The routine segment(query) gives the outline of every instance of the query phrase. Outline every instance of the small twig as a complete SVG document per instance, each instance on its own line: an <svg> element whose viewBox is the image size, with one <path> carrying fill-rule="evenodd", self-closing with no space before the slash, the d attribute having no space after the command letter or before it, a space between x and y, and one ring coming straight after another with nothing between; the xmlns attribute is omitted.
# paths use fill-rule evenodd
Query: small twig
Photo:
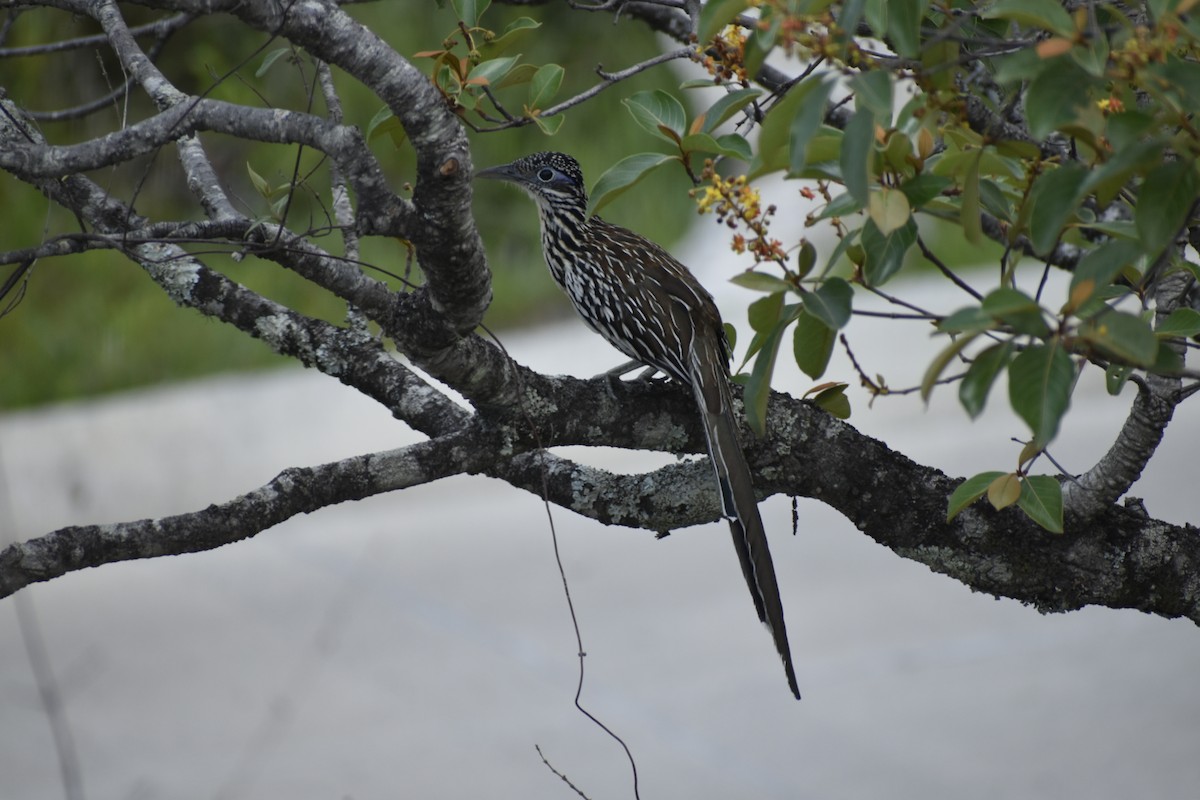
<svg viewBox="0 0 1200 800"><path fill-rule="evenodd" d="M940 318L936 315L926 313L912 313L890 312L856 309L852 309L852 315L888 319L896 319L930 321L936 321Z"/></svg>
<svg viewBox="0 0 1200 800"><path fill-rule="evenodd" d="M693 49L689 47L684 47L651 58L620 71L611 73L604 71L601 65L595 69L602 82L566 100L540 112L538 116L543 119L559 114L590 99L606 89L617 83L655 66L677 59L691 56ZM473 127L477 132L493 132L526 125L533 123L532 117L520 117L492 127ZM498 107L502 114L506 112Z"/></svg>
<svg viewBox="0 0 1200 800"><path fill-rule="evenodd" d="M550 532L553 550L575 636L579 668L574 703L576 709L621 746L629 762L632 771L633 793L636 800L640 800L637 764L629 747L623 739L580 703L585 677L585 653L579 623L560 552L559 541L550 503L550 491L548 471L545 464L546 450L532 416L524 401L525 393L521 387L518 395L520 409L534 439L540 472L542 498ZM497 336L485 326L481 326L508 359L513 360ZM565 781L582 797L587 797L575 787L560 773L550 766L543 754L542 759L552 771ZM521 381L520 372L516 371L517 380L520 388Z"/></svg>
<svg viewBox="0 0 1200 800"><path fill-rule="evenodd" d="M902 396L918 392L924 387L920 385L899 389L893 389L884 382L877 382L868 376L857 360L849 344L845 334L840 334L839 339L860 379L860 383L872 394L872 403L875 397L884 396ZM967 373L963 372L939 379L932 385L946 385L961 380Z"/></svg>
<svg viewBox="0 0 1200 800"><path fill-rule="evenodd" d="M542 751L539 745L535 744L535 749L539 755L543 763L552 773L558 777L582 798L588 800L587 795L571 782L564 774L553 767L548 760Z"/></svg>
<svg viewBox="0 0 1200 800"><path fill-rule="evenodd" d="M107 34L102 33L44 44L5 48L0 48L0 58L39 56L70 50L107 45L109 41ZM191 13L182 13L143 25L129 28L130 35L138 37L149 34L162 38L191 22L196 16Z"/></svg>
<svg viewBox="0 0 1200 800"><path fill-rule="evenodd" d="M922 237L918 234L916 240L919 247L924 257L931 263L946 277L961 289L969 294L977 300L983 301L982 295L958 276L939 258L928 248Z"/></svg>
<svg viewBox="0 0 1200 800"><path fill-rule="evenodd" d="M619 14L631 0L606 0L601 3L582 3L575 0L568 0L568 4L572 9L595 12L603 11L616 10ZM685 10L687 9L687 0L639 0L640 4Z"/></svg>
<svg viewBox="0 0 1200 800"><path fill-rule="evenodd" d="M929 319L939 319L940 317L920 307L894 296L890 295L875 287L866 284L862 284L866 290L891 303L908 309Z"/></svg>

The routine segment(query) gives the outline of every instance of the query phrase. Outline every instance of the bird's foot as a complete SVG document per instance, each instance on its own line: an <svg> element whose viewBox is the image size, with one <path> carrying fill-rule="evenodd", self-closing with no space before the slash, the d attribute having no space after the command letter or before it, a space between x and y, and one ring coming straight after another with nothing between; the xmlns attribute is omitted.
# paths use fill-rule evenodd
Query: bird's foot
<svg viewBox="0 0 1200 800"><path fill-rule="evenodd" d="M635 360L631 360L606 371L600 375L613 380L620 380L626 375L637 370L643 370L633 378L630 382L651 382L666 381L667 377L656 368Z"/></svg>

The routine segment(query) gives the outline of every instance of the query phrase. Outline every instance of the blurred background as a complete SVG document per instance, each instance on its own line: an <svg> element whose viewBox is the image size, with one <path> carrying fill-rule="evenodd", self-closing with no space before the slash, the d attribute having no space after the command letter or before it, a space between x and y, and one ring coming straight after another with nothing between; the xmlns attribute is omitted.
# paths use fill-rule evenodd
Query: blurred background
<svg viewBox="0 0 1200 800"><path fill-rule="evenodd" d="M620 748L573 708L578 661L546 510L538 498L486 479L462 477L297 518L250 540L203 554L104 566L31 587L0 603L0 798L63 798L64 782L95 798L573 797L535 750L591 797L633 797L630 769ZM645 532L603 527L554 508L552 518L588 654L583 702L633 750L642 797L897 798L1193 798L1200 787L1200 639L1193 624L1098 608L1047 618L1015 602L982 596L876 545L823 505L801 499L795 537L789 498L764 502L804 699L792 701L768 636L757 626L723 523L680 530L660 542ZM21 304L0 322L0 536L24 539L67 525L185 513L259 487L280 470L403 445L418 439L380 407L327 377L296 369L239 333L172 305L136 267L113 255L39 262ZM475 204L497 283L489 320L514 358L540 371L590 376L622 359L574 319L541 264L533 205L501 186L481 186ZM1025 428L996 401L978 425L968 422L951 391L936 392L928 409L914 396L869 401L840 351L828 376L851 383L852 425L956 476L1012 464ZM747 264L728 250L728 230L695 215L683 176L662 170L605 212L670 247L714 292L726 318L744 329L745 306L756 297L725 280ZM592 181L620 157L654 147L625 117L620 98L640 89L677 87L681 74L657 69L576 109L553 140L531 128L471 138L481 166L550 146L577 154ZM615 69L653 54L659 45L639 25L618 23L623 64L606 63L612 18L540 6L535 13L555 35L522 41L528 60L567 66L562 98L590 85L596 63ZM0 85L39 109L73 105L108 86L120 72L86 49L73 66L11 57L0 61ZM1185 406L1135 493L1154 516L1182 524L1197 517L1189 486L1200 419ZM852 323L850 339L863 369L897 387L916 385L935 347L926 328L863 318ZM1107 396L1100 375L1086 372L1054 454L1070 470L1085 470L1111 441L1131 398ZM161 63L186 91L203 91L263 42L213 21L173 42ZM29 246L72 225L35 193L0 178L4 248ZM340 321L344 310L270 264L215 259L234 278L303 310ZM448 11L399 20L391 4L365 4L354 12L404 52L433 48L454 26ZM248 207L266 203L253 189L245 164L272 181L287 180L296 151L213 142ZM186 207L172 154L110 180L140 207ZM10 46L93 32L73 17L21 18ZM669 460L653 454L571 449L565 454L616 470L642 471ZM785 242L805 232L795 186L767 186ZM274 69L253 84L273 103L304 107L295 72ZM942 283L917 275L895 290L939 311L961 303ZM363 257L395 271L404 261L399 242L372 242ZM386 138L373 144L399 186L412 168ZM347 89L347 117L366 127L379 104ZM792 364L780 363L778 388L799 394L811 385ZM237 79L219 82L223 98L250 102L253 90ZM97 130L44 124L49 135L74 142ZM117 111L91 124L111 130ZM988 258L959 249L953 261Z"/></svg>
<svg viewBox="0 0 1200 800"><path fill-rule="evenodd" d="M181 313L141 270L117 253L94 252L85 263L68 258L39 260L18 312L0 317L0 360L9 378L0 381L0 409L22 407L214 373L277 367L289 363L261 343L194 313ZM199 19L170 39L157 64L181 90L231 102L305 109L309 106L305 79L282 59L260 76L255 75L269 55L283 45L221 17ZM620 99L642 89L677 89L679 72L650 69L572 110L554 139L529 126L490 134L471 134L474 162L484 167L552 146L576 154L591 182L624 155L654 148L654 140L631 123ZM479 224L489 248L496 298L486 321L497 328L560 317L570 310L557 288L544 277L535 215L527 204L493 186L480 191ZM595 67L617 70L658 53L658 44L645 25L550 4L534 11L543 28L522 35L510 49L527 63L561 63L567 71L557 99L565 99L596 84ZM0 83L17 103L36 112L72 108L106 94L123 79L107 48L97 46L37 57L0 56ZM198 213L173 152L165 151L116 170L98 172L91 177L157 219L192 218ZM274 185L287 182L297 163L297 148L245 142L210 134L203 140L235 201L249 216L267 216L270 203L254 189L250 169ZM668 245L679 238L696 213L683 194L690 185L682 171L660 170L606 212L620 224L651 223L648 233ZM206 263L242 283L305 312L339 322L345 316L343 303L269 262L252 259L241 262L205 251ZM421 2L420 13L399 13L393 3L367 3L354 9L354 15L403 53L435 50L457 27L452 9ZM71 214L48 205L35 190L6 176L0 178L0 205L6 210L0 241L8 249L34 246L48 235L79 230ZM81 119L38 122L49 141L69 144L120 128L121 120L151 113L143 92L134 91L130 105L116 104ZM92 21L52 9L19 15L5 43L12 48L96 34ZM346 121L367 130L383 103L359 85L337 73ZM371 141L382 165L398 188L413 178L412 149L382 134ZM404 273L406 250L398 241L376 239L363 241L362 260L395 273ZM288 217L297 229L326 223L325 212L308 191L299 191ZM313 187L328 186L328 171L317 152L300 154L300 174L312 173ZM498 6L488 11L487 24L498 30L532 10ZM156 19L150 10L124 8L130 27ZM340 253L340 237L328 235L317 242ZM325 113L319 95L310 105L316 113ZM413 61L427 71L433 66L428 58Z"/></svg>

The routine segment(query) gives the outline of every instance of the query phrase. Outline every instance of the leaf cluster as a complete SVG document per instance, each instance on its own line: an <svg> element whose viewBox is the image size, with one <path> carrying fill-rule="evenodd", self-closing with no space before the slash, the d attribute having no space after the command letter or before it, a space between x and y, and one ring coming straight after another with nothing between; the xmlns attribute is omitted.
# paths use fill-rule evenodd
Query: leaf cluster
<svg viewBox="0 0 1200 800"><path fill-rule="evenodd" d="M1193 281L1200 270L1183 256L1200 197L1200 132L1192 118L1200 103L1200 23L1189 0L1159 0L1140 7L1104 2L1077 6L1028 0L987 3L867 0L836 5L818 0L718 0L704 5L698 23L699 50L741 62L720 74L761 75L770 54L788 55L803 65L801 76L770 95L728 79L725 95L688 120L681 103L663 91L626 100L633 121L671 151L628 156L600 179L592 200L597 209L666 164L680 164L700 183L702 163L755 180L775 173L799 184L798 193L815 201L807 223L832 226L837 243L822 254L807 240L755 248L756 266L732 280L765 296L750 308L752 367L746 380L749 420L761 429L771 376L788 332L796 365L816 381L824 375L837 342L866 294L883 297L935 326L945 343L932 355L918 390L926 399L938 385L957 382L960 404L973 419L983 414L1001 373L1007 376L1009 405L1029 428L1028 450L1013 473L979 475L951 504L951 516L984 485L997 508L1016 502L1045 528L1062 530L1060 481L1026 474L1027 466L1056 439L1081 371L1090 365L1104 369L1110 393L1151 376L1186 376L1184 353L1200 333L1200 312L1154 294L1164 277L1181 272ZM892 281L924 260L962 288L966 302L958 309L926 309L888 294ZM960 275L922 239L931 221L950 225L967 250L991 244L999 255L989 277ZM763 228L735 214L723 221L747 230L734 236L735 251L764 238ZM1070 283L1059 298L1046 290L1046 269L1070 270ZM861 377L875 394L891 393L885 382Z"/></svg>

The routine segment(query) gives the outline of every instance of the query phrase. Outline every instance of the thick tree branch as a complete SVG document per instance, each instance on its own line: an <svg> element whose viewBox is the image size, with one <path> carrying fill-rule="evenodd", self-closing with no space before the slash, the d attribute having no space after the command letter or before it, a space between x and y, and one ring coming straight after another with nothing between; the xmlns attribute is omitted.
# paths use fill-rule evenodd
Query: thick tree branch
<svg viewBox="0 0 1200 800"><path fill-rule="evenodd" d="M785 395L773 395L769 421L770 438L752 442L747 451L761 495L801 492L835 508L880 544L981 591L1018 599L1046 612L1074 610L1090 604L1136 609L1170 618L1184 616L1200 624L1200 539L1195 528L1153 520L1137 509L1110 506L1088 525L1070 525L1064 535L1049 534L1012 509L997 513L982 503L945 522L946 498L956 482L936 469L923 467L808 404ZM710 467L704 460L671 465L645 475L613 475L532 450L535 441L663 448L693 452L703 447L684 393L671 386L624 385L586 409L586 424L536 437L529 433L530 416L482 419L452 435L393 452L360 457L311 469L289 470L266 487L217 507L164 520L64 529L0 553L0 592L99 563L208 549L251 535L296 514L461 472L490 474L540 495L545 485L550 501L608 524L632 525L658 531L716 519L719 512L710 492ZM561 401L607 394L595 391L595 381L557 380ZM548 427L562 418L548 409L547 417L531 421ZM810 458L815 442L820 442L821 460Z"/></svg>

